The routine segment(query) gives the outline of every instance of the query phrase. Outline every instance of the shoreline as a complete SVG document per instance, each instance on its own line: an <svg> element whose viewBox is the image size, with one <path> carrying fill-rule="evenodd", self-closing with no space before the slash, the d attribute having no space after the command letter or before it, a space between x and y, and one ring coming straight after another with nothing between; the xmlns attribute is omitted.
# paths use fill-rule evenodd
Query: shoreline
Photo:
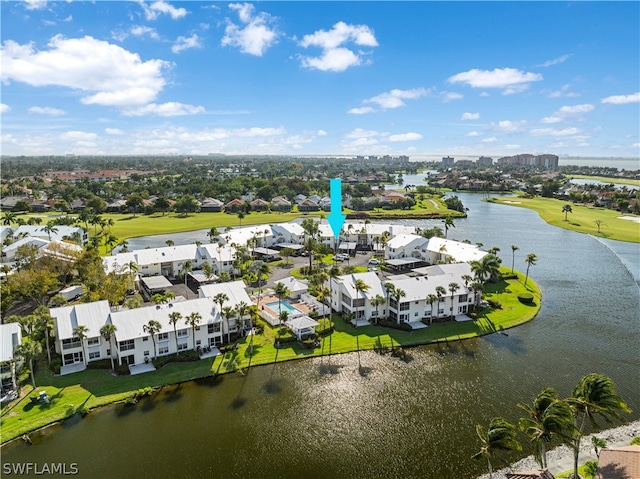
<svg viewBox="0 0 640 479"><path fill-rule="evenodd" d="M393 348L406 348L461 341L493 334L507 334L503 331L534 320L541 308L542 293L538 285L530 277L528 285L537 300L534 307L526 314L514 315L499 309L482 316L473 321L445 323L416 331L408 332L373 325L357 328L344 324L339 324L334 316L334 321L338 326L331 335L321 338L322 346L308 353L296 351L291 347L273 347L274 351L268 351L269 338L264 337L263 356L249 356L248 360L240 361L231 365L229 359L233 352L227 352L214 358L206 375L187 368L193 364L202 366L201 360L194 363L172 363L165 366L185 370L177 372L175 379L166 382L154 381L150 376L144 385L156 388L160 388L184 382L227 374L251 367L307 358L330 356L367 350L375 350L382 344L390 343ZM61 422L85 411L89 412L112 404L124 401L138 389L137 387L112 393L113 399L101 402L99 397L88 391L89 396L85 402L83 411L76 409L72 413L63 415L54 413L52 421L30 428L19 428L21 411L11 415L14 409L36 390L59 389L58 385L62 383L61 376L55 376L47 385L39 378L40 385L19 399L15 405L3 412L2 419L2 430L6 427L7 418L14 430L9 432L8 439L2 438L3 445L56 423ZM240 358L249 346L249 341L244 337L235 351ZM95 370L86 370L77 374L97 374ZM91 399L96 399L93 405L85 403ZM518 272L518 284L522 279L522 274ZM115 378L130 378L130 375ZM275 359L271 356L275 352Z"/></svg>
<svg viewBox="0 0 640 479"><path fill-rule="evenodd" d="M636 420L617 427L603 430L583 437L581 441L579 464L582 465L587 462L597 460L591 441L592 436L596 436L605 440L608 447L617 447L628 446L630 441L635 437L640 437L640 420ZM565 445L560 445L547 452L548 470L555 475L573 469L573 450ZM541 468L532 455L530 455L506 467L493 472L493 479L506 479L506 473L526 471L527 470L538 470ZM485 474L478 477L477 479L488 479L489 475Z"/></svg>

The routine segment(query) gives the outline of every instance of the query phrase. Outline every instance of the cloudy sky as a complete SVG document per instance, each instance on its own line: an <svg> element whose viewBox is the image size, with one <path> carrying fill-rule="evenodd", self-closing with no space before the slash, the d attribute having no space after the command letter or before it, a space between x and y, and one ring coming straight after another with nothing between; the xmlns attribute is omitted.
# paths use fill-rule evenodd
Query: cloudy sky
<svg viewBox="0 0 640 479"><path fill-rule="evenodd" d="M639 2L310 2L306 1L239 3L152 0L135 2L27 1L1 1L1 146L3 155L78 154L317 154L498 156L519 153L553 153L561 155L639 157L640 11Z"/></svg>

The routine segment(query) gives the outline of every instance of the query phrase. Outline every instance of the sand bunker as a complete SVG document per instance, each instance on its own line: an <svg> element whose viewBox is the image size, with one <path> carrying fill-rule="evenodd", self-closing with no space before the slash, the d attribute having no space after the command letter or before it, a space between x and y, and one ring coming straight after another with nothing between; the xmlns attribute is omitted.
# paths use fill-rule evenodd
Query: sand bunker
<svg viewBox="0 0 640 479"><path fill-rule="evenodd" d="M514 204L521 204L521 202L517 201L503 200L503 203Z"/></svg>
<svg viewBox="0 0 640 479"><path fill-rule="evenodd" d="M640 217L630 216L620 216L616 218L620 219L634 221L640 223Z"/></svg>

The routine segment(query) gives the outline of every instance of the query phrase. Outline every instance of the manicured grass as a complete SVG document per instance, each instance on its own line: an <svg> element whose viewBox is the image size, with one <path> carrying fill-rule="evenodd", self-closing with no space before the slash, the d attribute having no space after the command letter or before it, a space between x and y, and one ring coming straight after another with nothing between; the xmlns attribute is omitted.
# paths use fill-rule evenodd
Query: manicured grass
<svg viewBox="0 0 640 479"><path fill-rule="evenodd" d="M608 184L622 184L636 186L636 187L640 186L640 180L631 178L625 178L597 176L581 175L575 175L571 174L566 176L573 179L581 179L602 182Z"/></svg>
<svg viewBox="0 0 640 479"><path fill-rule="evenodd" d="M484 297L500 303L502 309L488 308L481 312L479 319L473 321L436 323L425 329L409 332L372 325L356 328L345 323L339 315L334 315L335 331L330 335L322 338L320 348L308 349L297 343L286 344L279 348L274 345L280 328L265 327L264 334L239 339L237 348L213 359L206 359L189 363L173 363L153 372L132 376L115 377L105 370L89 370L65 376L55 376L43 366L36 375L36 382L40 386L28 394L35 397L39 391L45 390L52 400L50 405L32 405L28 397L12 402L2 409L1 428L1 443L5 442L39 428L66 418L80 412L125 399L137 390L148 386L156 387L234 371L252 366L310 357L373 349L454 341L491 333L519 325L534 318L540 307L541 293L537 285L530 279L526 288L523 284L523 274L518 274L518 280L509 280L487 286ZM534 297L533 303L526 305L518 302L517 294L530 291Z"/></svg>
<svg viewBox="0 0 640 479"><path fill-rule="evenodd" d="M541 218L551 225L608 239L631 242L640 242L640 223L631 220L619 219L623 214L617 211L600 207L586 206L556 199L536 197L530 198L520 196L508 198L491 198L492 202L531 209L537 211ZM572 212L567 214L567 221L565 221L565 214L561 209L566 205L572 206ZM597 220L601 221L600 232L598 234ZM635 216L625 212L624 216Z"/></svg>

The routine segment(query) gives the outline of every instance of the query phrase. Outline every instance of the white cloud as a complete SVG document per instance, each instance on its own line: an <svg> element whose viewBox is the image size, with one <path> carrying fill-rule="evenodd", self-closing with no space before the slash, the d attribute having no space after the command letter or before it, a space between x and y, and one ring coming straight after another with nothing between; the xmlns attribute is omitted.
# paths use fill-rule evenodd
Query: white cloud
<svg viewBox="0 0 640 479"><path fill-rule="evenodd" d="M481 140L482 142L487 143L492 143L498 141L498 138L494 137L489 137Z"/></svg>
<svg viewBox="0 0 640 479"><path fill-rule="evenodd" d="M524 120L518 121L503 120L498 122L495 126L498 130L502 131L511 132L520 130L527 123Z"/></svg>
<svg viewBox="0 0 640 479"><path fill-rule="evenodd" d="M125 131L121 129L115 128L105 128L105 133L109 135L111 135L120 136L125 134Z"/></svg>
<svg viewBox="0 0 640 479"><path fill-rule="evenodd" d="M352 114L358 115L370 113L377 111L372 107L365 106L363 107L353 108L347 111L347 113Z"/></svg>
<svg viewBox="0 0 640 479"><path fill-rule="evenodd" d="M321 129L316 132L317 136L326 136L327 134L327 132L326 131Z"/></svg>
<svg viewBox="0 0 640 479"><path fill-rule="evenodd" d="M389 141L394 142L398 142L413 141L418 140L423 138L423 135L414 132L411 132L407 133L390 135L388 138Z"/></svg>
<svg viewBox="0 0 640 479"><path fill-rule="evenodd" d="M228 46L239 47L241 52L256 56L263 56L269 48L275 44L280 33L269 25L275 20L268 14L263 12L258 14L254 14L254 6L248 3L240 4L229 4L230 9L237 11L240 20L245 26L242 28L227 19L227 25L225 29L225 34L221 41L222 46Z"/></svg>
<svg viewBox="0 0 640 479"><path fill-rule="evenodd" d="M24 0L25 8L28 10L35 10L42 9L46 8L47 4L47 0Z"/></svg>
<svg viewBox="0 0 640 479"><path fill-rule="evenodd" d="M0 103L0 113L4 113L8 112L11 108L10 109L9 105L2 103Z"/></svg>
<svg viewBox="0 0 640 479"><path fill-rule="evenodd" d="M74 141L82 141L86 142L90 141L94 141L98 139L98 135L94 133L85 132L81 131L70 131L63 133L59 137L63 140Z"/></svg>
<svg viewBox="0 0 640 479"><path fill-rule="evenodd" d="M464 97L462 94L455 92L442 91L440 95L441 95L443 101L446 102L450 101L463 99Z"/></svg>
<svg viewBox="0 0 640 479"><path fill-rule="evenodd" d="M155 115L165 117L192 115L206 112L205 111L205 107L190 105L177 102L168 102L161 104L152 103L142 106L123 110L123 114L126 116L134 116Z"/></svg>
<svg viewBox="0 0 640 479"><path fill-rule="evenodd" d="M547 61L542 64L538 65L540 67L547 67L558 64L562 63L569 59L574 54L566 54L552 60Z"/></svg>
<svg viewBox="0 0 640 479"><path fill-rule="evenodd" d="M461 120L475 120L480 119L480 114L478 113L464 112L461 117Z"/></svg>
<svg viewBox="0 0 640 479"><path fill-rule="evenodd" d="M141 37L147 35L151 38L156 39L154 40L159 40L160 38L158 34L155 29L147 26L143 26L137 25L139 26L131 26L130 33L135 36Z"/></svg>
<svg viewBox="0 0 640 479"><path fill-rule="evenodd" d="M529 132L535 136L569 136L579 134L580 130L574 127L559 129L546 128L540 129L533 129Z"/></svg>
<svg viewBox="0 0 640 479"><path fill-rule="evenodd" d="M187 10L183 8L177 8L162 0L157 0L150 4L148 4L141 0L138 2L142 7L144 11L146 19L151 21L157 19L160 14L166 14L175 20L179 19L187 15Z"/></svg>
<svg viewBox="0 0 640 479"><path fill-rule="evenodd" d="M322 48L322 55L317 57L301 56L301 63L303 67L325 71L331 71L338 72L343 71L350 67L362 64L365 53L361 51L355 52L342 45L349 43L353 43L358 46L367 47L377 47L378 43L372 30L367 25L350 25L340 21L329 31L321 30L305 35L299 43L302 48L317 47Z"/></svg>
<svg viewBox="0 0 640 479"><path fill-rule="evenodd" d="M551 124L558 123L564 121L569 118L576 119L583 119L583 115L595 109L594 105L588 104L579 104L581 105L563 106L552 114L551 116L543 118L540 122L546 124Z"/></svg>
<svg viewBox="0 0 640 479"><path fill-rule="evenodd" d="M640 143L634 143L630 146L633 148L640 148Z"/></svg>
<svg viewBox="0 0 640 479"><path fill-rule="evenodd" d="M617 95L606 97L601 100L602 103L613 104L619 104L636 103L640 102L640 91L632 94L626 95Z"/></svg>
<svg viewBox="0 0 640 479"><path fill-rule="evenodd" d="M345 138L352 139L370 138L381 135L378 132L370 130L365 130L361 128L356 128L350 132L345 135Z"/></svg>
<svg viewBox="0 0 640 479"><path fill-rule="evenodd" d="M61 116L67 113L63 110L51 107L41 107L35 106L28 109L29 113L33 113L51 116Z"/></svg>
<svg viewBox="0 0 640 479"><path fill-rule="evenodd" d="M185 50L193 48L201 48L202 46L199 38L197 34L193 34L191 37L187 37L179 36L176 41L176 42L172 47L172 51L175 53L179 53Z"/></svg>
<svg viewBox="0 0 640 479"><path fill-rule="evenodd" d="M581 95L578 93L569 91L570 87L570 85L569 84L565 84L558 90L550 92L548 95L549 98L573 97L577 97Z"/></svg>
<svg viewBox="0 0 640 479"><path fill-rule="evenodd" d="M116 45L87 36L70 40L58 34L52 38L48 44L49 50L37 51L32 44L21 45L11 40L5 41L1 50L2 82L14 81L26 83L32 86L59 86L71 88L86 93L80 100L85 104L94 104L123 107L146 104L153 101L164 87L166 82L162 75L163 70L171 66L168 62L157 60L142 61L139 55L128 51Z"/></svg>
<svg viewBox="0 0 640 479"><path fill-rule="evenodd" d="M516 150L521 148L520 145L516 144L508 144L504 145L504 148L508 150Z"/></svg>
<svg viewBox="0 0 640 479"><path fill-rule="evenodd" d="M505 69L484 70L474 69L451 76L447 81L450 83L461 83L466 84L474 88L499 88L504 89L503 94L511 94L521 92L527 89L530 83L535 81L539 81L543 79L542 75L536 73L526 72L511 68L503 68Z"/></svg>
<svg viewBox="0 0 640 479"><path fill-rule="evenodd" d="M480 136L483 134L481 133L476 131L472 131L470 132L469 132L464 136L469 137L475 137Z"/></svg>
<svg viewBox="0 0 640 479"><path fill-rule="evenodd" d="M416 89L406 90L394 89L388 92L385 92L368 99L363 100L363 104L372 103L377 105L383 109L392 109L405 106L404 100L414 99L418 99L428 94L430 92L423 88L414 88Z"/></svg>

